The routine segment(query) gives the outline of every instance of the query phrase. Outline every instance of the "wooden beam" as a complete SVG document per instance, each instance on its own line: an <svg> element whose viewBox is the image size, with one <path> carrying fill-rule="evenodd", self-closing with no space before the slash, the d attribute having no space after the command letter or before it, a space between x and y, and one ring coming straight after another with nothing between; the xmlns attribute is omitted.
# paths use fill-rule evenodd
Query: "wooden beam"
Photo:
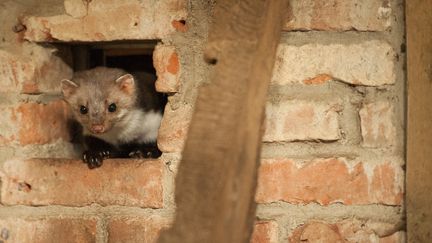
<svg viewBox="0 0 432 243"><path fill-rule="evenodd" d="M432 236L432 151L432 46L432 1L428 0L411 0L406 2L407 62L408 94L408 110L407 153L407 196L406 200L407 210L407 220L408 242L431 242Z"/></svg>
<svg viewBox="0 0 432 243"><path fill-rule="evenodd" d="M219 243L248 242L255 217L255 206L254 199L262 133L262 125L267 92L272 72L277 46L279 42L283 19L282 14L286 0L259 1L237 0L219 0L215 6L213 26L210 31L205 54L206 61L214 65L211 82L200 88L176 180L175 198L177 209L173 227L160 235L159 243L186 242L215 242Z"/></svg>

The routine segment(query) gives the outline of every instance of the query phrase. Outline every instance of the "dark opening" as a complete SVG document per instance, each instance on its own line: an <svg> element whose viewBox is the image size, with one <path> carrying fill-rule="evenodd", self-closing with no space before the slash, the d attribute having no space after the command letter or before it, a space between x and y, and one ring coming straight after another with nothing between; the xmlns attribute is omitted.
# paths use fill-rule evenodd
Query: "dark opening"
<svg viewBox="0 0 432 243"><path fill-rule="evenodd" d="M146 42L116 42L110 43L88 44L80 44L72 45L73 65L75 71L78 71L93 68L97 66L102 66L120 68L130 72L147 72L155 74L155 70L153 66L153 61L152 57L155 46L157 42L150 41Z"/></svg>

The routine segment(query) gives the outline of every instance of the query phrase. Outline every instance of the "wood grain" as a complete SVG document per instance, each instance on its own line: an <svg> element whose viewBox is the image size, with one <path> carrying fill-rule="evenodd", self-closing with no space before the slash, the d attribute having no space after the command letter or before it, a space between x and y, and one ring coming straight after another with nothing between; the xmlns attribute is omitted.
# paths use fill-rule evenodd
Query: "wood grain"
<svg viewBox="0 0 432 243"><path fill-rule="evenodd" d="M432 28L432 1L428 0L411 0L406 2L407 54L408 102L408 110L407 153L407 195L406 199L407 211L407 220L408 242L431 242L432 236L432 131Z"/></svg>
<svg viewBox="0 0 432 243"><path fill-rule="evenodd" d="M284 0L258 1L219 0L215 7L213 24L210 31L204 57L214 68L210 83L200 88L176 181L175 199L177 207L175 220L172 228L161 235L159 242L163 243L174 242L225 242L248 242L255 217L255 204L254 199L258 164L262 133L262 123L264 116L264 106L282 26L282 10L286 8Z"/></svg>

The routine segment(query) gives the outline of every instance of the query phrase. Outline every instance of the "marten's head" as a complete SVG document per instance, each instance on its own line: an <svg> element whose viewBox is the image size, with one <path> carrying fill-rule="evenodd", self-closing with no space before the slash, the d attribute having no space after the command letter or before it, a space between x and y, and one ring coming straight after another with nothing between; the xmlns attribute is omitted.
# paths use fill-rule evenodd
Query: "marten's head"
<svg viewBox="0 0 432 243"><path fill-rule="evenodd" d="M69 105L78 122L91 133L98 134L104 133L112 129L118 121L122 120L135 105L136 101L136 91L135 82L133 76L120 69L102 67L98 67L93 69L75 73L71 81L66 79L61 81L61 88L64 98Z"/></svg>

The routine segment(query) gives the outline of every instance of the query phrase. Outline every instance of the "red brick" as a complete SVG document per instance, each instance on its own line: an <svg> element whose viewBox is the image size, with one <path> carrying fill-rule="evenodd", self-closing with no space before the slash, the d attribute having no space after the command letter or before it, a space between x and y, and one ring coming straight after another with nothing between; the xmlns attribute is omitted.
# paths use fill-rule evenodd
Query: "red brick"
<svg viewBox="0 0 432 243"><path fill-rule="evenodd" d="M0 74L2 78L0 80L0 92L20 91L25 84L33 83L35 72L35 66L31 62L19 59L14 53L10 53L4 50L0 50Z"/></svg>
<svg viewBox="0 0 432 243"><path fill-rule="evenodd" d="M180 81L180 65L178 56L174 46L157 45L154 51L153 56L153 61L157 76L158 77L155 84L157 92L171 93L179 91Z"/></svg>
<svg viewBox="0 0 432 243"><path fill-rule="evenodd" d="M375 102L377 103L364 104L359 113L361 121L361 129L363 140L363 146L368 147L386 147L395 144L396 134L396 130L394 124L394 114L393 107L390 103L386 102Z"/></svg>
<svg viewBox="0 0 432 243"><path fill-rule="evenodd" d="M165 109L164 116L161 123L157 140L159 149L164 152L178 152L182 151L183 147L187 134L187 132L191 118L193 109L186 105L181 106L175 110L172 110L171 106L167 105Z"/></svg>
<svg viewBox="0 0 432 243"><path fill-rule="evenodd" d="M265 142L282 141L313 140L322 140L331 141L340 139L338 117L338 111L342 108L336 103L318 103L303 101L289 101L278 104L268 104L266 107L266 115L265 132L263 138Z"/></svg>
<svg viewBox="0 0 432 243"><path fill-rule="evenodd" d="M290 1L291 5L289 11L289 19L285 25L284 30L327 30L344 31L354 29L364 31L383 31L389 28L391 23L391 10L390 1L364 0L300 0L298 1Z"/></svg>
<svg viewBox="0 0 432 243"><path fill-rule="evenodd" d="M18 130L19 128L16 123L17 123L17 118L16 113L12 107L1 107L0 105L0 113L2 114L0 117L0 145L5 145L13 143L17 138Z"/></svg>
<svg viewBox="0 0 432 243"><path fill-rule="evenodd" d="M394 84L396 79L394 64L396 59L396 54L392 47L386 42L374 40L344 45L340 44L329 44L313 43L301 45L292 45L285 43L281 43L278 48L277 55L273 72L272 83L281 85L292 84L315 84L324 83L330 80L336 80L350 84L372 86L379 86L387 84Z"/></svg>
<svg viewBox="0 0 432 243"><path fill-rule="evenodd" d="M163 187L162 183L163 171L163 163L158 160L106 160L101 168L89 170L83 162L79 160L41 159L32 159L30 160L10 160L4 163L1 173L2 186L1 191L1 202L8 205L56 205L79 206L89 205L95 203L102 205L120 205L161 208L163 204Z"/></svg>
<svg viewBox="0 0 432 243"><path fill-rule="evenodd" d="M401 167L385 162L378 165L372 165L367 162L349 162L341 158L332 158L330 159L319 159L303 162L298 162L288 159L269 159L263 161L259 169L258 187L255 200L259 203L267 203L279 201L285 201L291 203L298 203L302 204L306 203L315 202L322 205L326 205L337 202L349 205L378 204L397 205L401 205L403 197L403 174Z"/></svg>
<svg viewBox="0 0 432 243"><path fill-rule="evenodd" d="M67 125L67 121L70 117L70 113L65 102L61 100L53 101L46 104L34 103L21 103L16 107L0 107L0 111L4 114L0 119L1 122L0 127L0 145L13 144L19 144L23 145L34 144L43 144L56 142L57 140L69 141L69 133Z"/></svg>
<svg viewBox="0 0 432 243"><path fill-rule="evenodd" d="M172 23L173 27L179 31L182 32L187 32L188 28L184 20L173 20Z"/></svg>
<svg viewBox="0 0 432 243"><path fill-rule="evenodd" d="M6 51L0 51L0 73L2 76L0 83L0 92L10 92L8 91L19 92L29 94L45 92L58 92L60 87L60 80L72 77L72 69L60 58L54 54L54 49L44 48L36 45L30 44L28 45L24 45L20 50Z"/></svg>
<svg viewBox="0 0 432 243"><path fill-rule="evenodd" d="M96 219L85 219L63 218L59 219L55 218L31 219L18 218L14 217L15 218L7 218L0 219L0 241L5 242L34 243L59 242L66 243L74 243L78 242L83 243L87 242L90 243L96 242Z"/></svg>
<svg viewBox="0 0 432 243"><path fill-rule="evenodd" d="M259 221L255 223L254 228L251 239L250 243L277 243L278 241L278 226L276 222L272 221Z"/></svg>
<svg viewBox="0 0 432 243"><path fill-rule="evenodd" d="M294 230L294 231L289 238L290 243L310 242L331 243L343 243L345 242L339 232L336 226L323 223L319 222L312 222L298 228Z"/></svg>
<svg viewBox="0 0 432 243"><path fill-rule="evenodd" d="M32 144L42 144L54 142L60 139L67 141L69 140L69 131L67 125L67 120L71 117L67 105L64 101L60 100L46 104L30 103L23 103L15 110L20 118L18 123L19 129L19 141L21 145Z"/></svg>
<svg viewBox="0 0 432 243"><path fill-rule="evenodd" d="M126 243L139 243L143 242L148 243L156 243L157 240L162 229L168 228L170 224L170 220L166 218L155 215L145 217L132 217L120 216L109 219L108 224L108 243L119 243L117 242Z"/></svg>
<svg viewBox="0 0 432 243"><path fill-rule="evenodd" d="M317 221L311 221L295 229L290 235L288 239L289 243L311 242L332 243L342 243L349 242L358 243L381 242L381 243L388 242L404 242L400 241L404 238L402 232L397 232L390 236L380 236L377 229L375 228L377 224L386 224L377 222L373 225L368 222L364 222L357 220L345 220L340 222L332 223Z"/></svg>
<svg viewBox="0 0 432 243"><path fill-rule="evenodd" d="M373 170L373 174L372 179L370 183L370 196L381 202L385 202L389 199L394 198L396 204L400 204L402 200L403 196L401 190L403 186L403 180L404 176L402 170L396 169L390 164L383 164L375 166Z"/></svg>
<svg viewBox="0 0 432 243"><path fill-rule="evenodd" d="M27 28L25 35L25 39L32 41L52 41L56 40L67 41L106 41L130 39L161 39L176 31L176 26L171 23L175 20L179 21L186 19L187 15L186 6L187 2L184 0L162 0L154 2L133 0L117 1L112 0L102 1L72 1L70 0L65 2L65 8L67 14L43 17L35 16L28 16L24 18L23 23Z"/></svg>

